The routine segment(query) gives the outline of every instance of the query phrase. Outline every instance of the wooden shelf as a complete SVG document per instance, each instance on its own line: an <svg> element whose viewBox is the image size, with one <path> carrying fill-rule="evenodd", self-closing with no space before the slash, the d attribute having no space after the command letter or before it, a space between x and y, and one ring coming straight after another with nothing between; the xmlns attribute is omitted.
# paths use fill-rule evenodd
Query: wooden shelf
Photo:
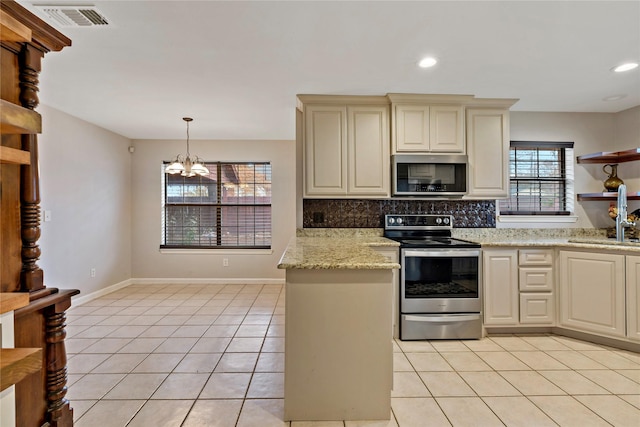
<svg viewBox="0 0 640 427"><path fill-rule="evenodd" d="M41 133L42 127L41 115L34 111L22 107L5 100L0 100L0 132L3 134L36 134Z"/></svg>
<svg viewBox="0 0 640 427"><path fill-rule="evenodd" d="M608 200L610 201L617 200L618 192L604 192L600 193L583 193L577 195L577 201L603 201ZM627 192L627 200L640 200L640 192Z"/></svg>
<svg viewBox="0 0 640 427"><path fill-rule="evenodd" d="M19 164L30 165L30 153L27 151L20 150L4 146L0 146L0 163L15 164Z"/></svg>
<svg viewBox="0 0 640 427"><path fill-rule="evenodd" d="M0 38L2 41L19 42L30 42L32 39L32 31L27 27L5 12L0 9Z"/></svg>
<svg viewBox="0 0 640 427"><path fill-rule="evenodd" d="M28 305L30 300L29 293L25 292L6 292L4 293L0 293L0 314L2 314L19 309Z"/></svg>
<svg viewBox="0 0 640 427"><path fill-rule="evenodd" d="M19 382L27 376L42 369L42 348L2 348L0 351L0 391L4 390L9 387Z"/></svg>
<svg viewBox="0 0 640 427"><path fill-rule="evenodd" d="M602 152L583 155L577 157L577 163L581 164L592 163L619 163L640 160L640 147L628 150L615 152Z"/></svg>

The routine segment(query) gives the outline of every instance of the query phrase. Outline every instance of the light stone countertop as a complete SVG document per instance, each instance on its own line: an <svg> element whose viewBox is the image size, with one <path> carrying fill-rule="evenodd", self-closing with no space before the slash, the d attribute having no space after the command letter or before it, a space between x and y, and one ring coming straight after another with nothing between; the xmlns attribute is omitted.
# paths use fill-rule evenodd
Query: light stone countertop
<svg viewBox="0 0 640 427"><path fill-rule="evenodd" d="M623 251L635 254L640 254L640 243L628 241L618 242L614 239L606 237L606 230L600 229L567 228L555 229L500 228L455 228L451 231L453 237L480 243L484 248L499 247L557 247L582 249ZM345 228L321 228L317 229L297 229L298 238L316 239L321 238L335 240L346 239L352 241L357 241L370 246L398 246L396 242L381 237L384 230L380 228L353 229Z"/></svg>
<svg viewBox="0 0 640 427"><path fill-rule="evenodd" d="M452 236L481 243L483 248L512 246L513 247L550 247L577 248L597 250L613 250L640 253L640 243L630 241L618 242L614 239L606 237L605 230L592 229L515 229L454 229Z"/></svg>
<svg viewBox="0 0 640 427"><path fill-rule="evenodd" d="M296 237L292 238L278 265L278 269L399 269L400 265L391 261L371 247L398 247L399 243L379 236L372 236L326 237Z"/></svg>

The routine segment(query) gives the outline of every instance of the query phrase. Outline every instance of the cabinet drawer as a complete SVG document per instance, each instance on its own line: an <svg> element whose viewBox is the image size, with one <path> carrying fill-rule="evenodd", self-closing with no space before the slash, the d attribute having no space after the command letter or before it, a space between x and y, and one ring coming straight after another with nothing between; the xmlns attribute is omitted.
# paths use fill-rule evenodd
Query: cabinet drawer
<svg viewBox="0 0 640 427"><path fill-rule="evenodd" d="M520 323L523 324L546 324L544 325L554 324L555 320L554 314L555 310L554 298L552 293L520 293Z"/></svg>
<svg viewBox="0 0 640 427"><path fill-rule="evenodd" d="M552 265L553 257L553 250L549 249L529 249L525 250L519 250L519 265L523 266L536 265Z"/></svg>
<svg viewBox="0 0 640 427"><path fill-rule="evenodd" d="M520 291L553 291L553 267L519 267L519 287Z"/></svg>

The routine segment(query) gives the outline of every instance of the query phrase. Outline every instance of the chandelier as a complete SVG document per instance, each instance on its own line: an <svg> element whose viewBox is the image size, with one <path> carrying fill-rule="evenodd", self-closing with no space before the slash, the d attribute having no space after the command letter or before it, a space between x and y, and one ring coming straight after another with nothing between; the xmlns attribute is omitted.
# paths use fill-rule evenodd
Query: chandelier
<svg viewBox="0 0 640 427"><path fill-rule="evenodd" d="M188 116L183 118L187 125L187 141L186 139L187 150L186 157L181 156L180 154L165 168L165 172L171 174L180 174L186 177L192 177L196 175L204 176L209 174L209 170L205 166L203 160L196 156L192 160L190 156L189 147L189 123L194 120Z"/></svg>

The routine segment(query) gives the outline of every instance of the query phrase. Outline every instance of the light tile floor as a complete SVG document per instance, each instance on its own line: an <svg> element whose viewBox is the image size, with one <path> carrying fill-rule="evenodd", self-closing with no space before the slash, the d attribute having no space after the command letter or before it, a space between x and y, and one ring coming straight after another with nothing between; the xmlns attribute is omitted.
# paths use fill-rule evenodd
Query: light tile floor
<svg viewBox="0 0 640 427"><path fill-rule="evenodd" d="M67 317L68 393L77 427L165 426L170 427L263 427L276 426L299 427L339 427L510 426L640 426L640 354L611 348L559 336L494 336L477 341L394 342L394 385L390 422L283 422L284 321L284 294L282 285L133 285L69 310Z"/></svg>

